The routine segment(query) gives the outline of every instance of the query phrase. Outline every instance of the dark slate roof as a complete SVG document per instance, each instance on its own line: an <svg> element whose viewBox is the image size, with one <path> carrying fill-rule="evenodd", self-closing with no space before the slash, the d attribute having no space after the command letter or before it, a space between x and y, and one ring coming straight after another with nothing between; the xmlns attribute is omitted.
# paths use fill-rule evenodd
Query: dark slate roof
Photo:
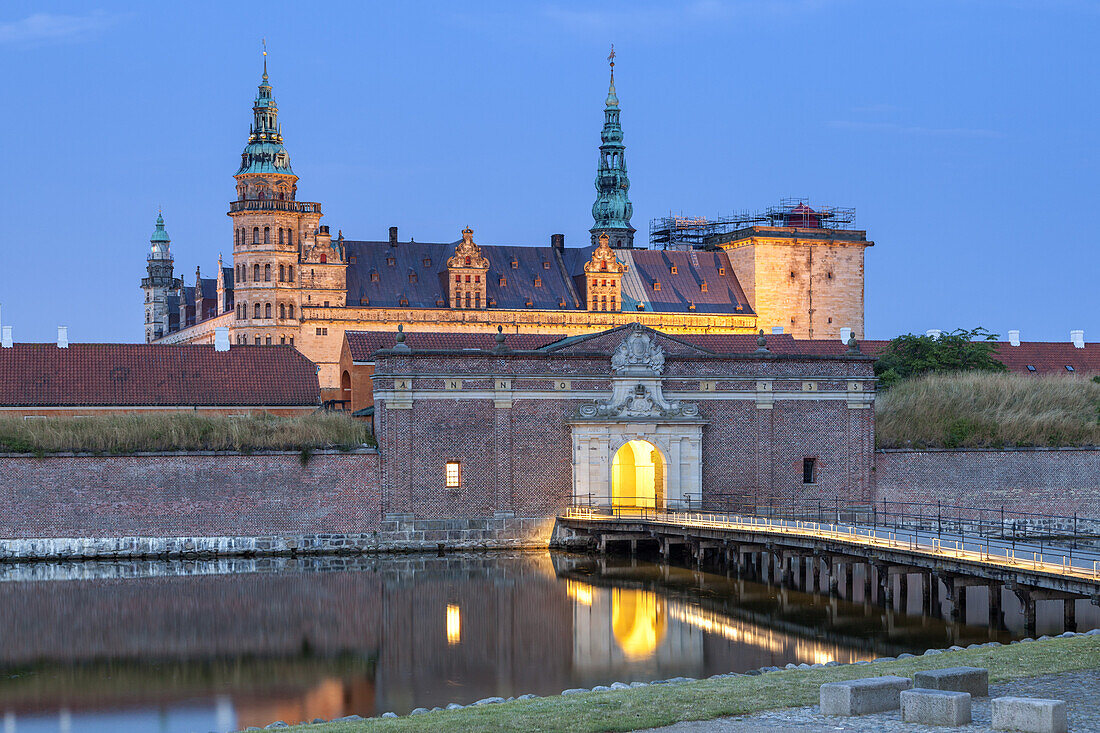
<svg viewBox="0 0 1100 733"><path fill-rule="evenodd" d="M226 267L222 266L223 279L223 283L226 290L232 290L234 287L234 269L231 267Z"/></svg>
<svg viewBox="0 0 1100 733"><path fill-rule="evenodd" d="M1007 341L995 342L996 351L995 358L1004 363L1010 372L1033 374L1100 374L1100 343L1085 343L1084 348L1077 348L1070 342L1032 342L1022 341L1019 346L1013 346ZM877 355L888 345L888 340L861 342L861 346L866 353ZM1036 368L1034 372L1028 369L1028 364ZM1067 370L1066 366L1072 366L1074 371Z"/></svg>
<svg viewBox="0 0 1100 733"><path fill-rule="evenodd" d="M318 406L320 389L315 365L297 350L283 346L235 346L221 353L211 345L107 344L74 344L62 349L51 343L24 343L0 349L0 406Z"/></svg>
<svg viewBox="0 0 1100 733"><path fill-rule="evenodd" d="M217 278L201 278L202 295L203 299L217 299Z"/></svg>
<svg viewBox="0 0 1100 733"><path fill-rule="evenodd" d="M407 332L405 345L413 349L426 350L491 350L496 347L495 334L487 333L415 332ZM380 349L392 349L396 344L396 331L345 331L352 361L369 361L371 354ZM563 335L543 334L506 334L504 346L513 350L534 350L562 339Z"/></svg>
<svg viewBox="0 0 1100 733"><path fill-rule="evenodd" d="M639 250L617 250L616 254L629 268L623 285L623 310L635 310L639 301L648 312L689 312L694 302L696 312L753 314L725 253ZM447 307L447 259L454 254L455 244L402 242L392 247L388 242L344 240L347 257L347 300L348 306L401 307L404 299L411 308ZM547 310L573 309L585 310L583 265L591 259L592 247L557 250L551 246L479 245L490 266L487 275L487 298L492 307L511 309L529 308ZM661 292L652 292L652 281L661 280ZM677 275L671 275L671 265L677 266ZM704 294L701 287L704 280L708 287Z"/></svg>

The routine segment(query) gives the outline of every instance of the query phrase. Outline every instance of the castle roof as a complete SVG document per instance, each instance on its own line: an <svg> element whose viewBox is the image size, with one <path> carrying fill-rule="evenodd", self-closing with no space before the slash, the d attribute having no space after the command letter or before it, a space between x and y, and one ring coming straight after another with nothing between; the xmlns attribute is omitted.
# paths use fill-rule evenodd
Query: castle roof
<svg viewBox="0 0 1100 733"><path fill-rule="evenodd" d="M1008 368L1009 372L1031 374L1100 374L1100 343L1085 343L1083 348L1076 348L1071 341L1057 342L1021 341L1017 347L1006 341L994 342L995 350L994 357ZM890 342L886 340L860 341L864 353L879 355Z"/></svg>
<svg viewBox="0 0 1100 733"><path fill-rule="evenodd" d="M319 384L315 364L291 347L234 345L228 351L216 351L213 345L184 345L84 343L61 348L52 343L21 343L0 350L0 406L310 406L319 404Z"/></svg>
<svg viewBox="0 0 1100 733"><path fill-rule="evenodd" d="M629 267L622 283L623 310L644 310L652 312L692 312L729 313L753 314L725 252L694 252L619 249L615 255ZM347 258L347 302L349 306L430 308L447 307L447 259L454 254L455 243L437 243L365 241L344 240ZM583 265L591 260L593 247L558 249L550 246L480 245L481 255L488 259L486 298L490 308L552 310L573 310L586 310ZM661 281L660 291L652 288L655 281Z"/></svg>

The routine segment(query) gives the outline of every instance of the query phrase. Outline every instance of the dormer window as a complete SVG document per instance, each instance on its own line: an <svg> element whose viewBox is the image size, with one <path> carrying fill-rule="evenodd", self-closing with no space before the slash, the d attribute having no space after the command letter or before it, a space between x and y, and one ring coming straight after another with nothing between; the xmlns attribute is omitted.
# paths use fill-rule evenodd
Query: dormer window
<svg viewBox="0 0 1100 733"><path fill-rule="evenodd" d="M671 265L670 270L670 274L675 275L678 273L678 269L676 265Z"/></svg>
<svg viewBox="0 0 1100 733"><path fill-rule="evenodd" d="M538 288L542 287L542 282L541 277L537 277L535 278L534 279L534 287Z"/></svg>
<svg viewBox="0 0 1100 733"><path fill-rule="evenodd" d="M380 274L376 271L372 271L370 274L370 278L371 282L379 282L380 278Z"/></svg>
<svg viewBox="0 0 1100 733"><path fill-rule="evenodd" d="M552 267L549 261L545 261L541 264L543 264L543 269L548 270Z"/></svg>
<svg viewBox="0 0 1100 733"><path fill-rule="evenodd" d="M431 266L431 259L426 257L423 260L423 266L426 268Z"/></svg>
<svg viewBox="0 0 1100 733"><path fill-rule="evenodd" d="M708 285L706 281L704 280L701 284L701 292L708 292Z"/></svg>
<svg viewBox="0 0 1100 733"><path fill-rule="evenodd" d="M696 307L694 301L690 301L689 306L689 310L691 311L695 311Z"/></svg>
<svg viewBox="0 0 1100 733"><path fill-rule="evenodd" d="M350 260L350 264L354 264L353 265L357 263L357 259L356 256L351 256Z"/></svg>
<svg viewBox="0 0 1100 733"><path fill-rule="evenodd" d="M436 303L435 303L437 307L443 307L446 305L445 301L441 298L437 298Z"/></svg>
<svg viewBox="0 0 1100 733"><path fill-rule="evenodd" d="M517 260L513 258L511 261L511 268L514 269L518 269L519 264Z"/></svg>
<svg viewBox="0 0 1100 733"><path fill-rule="evenodd" d="M320 256L320 263L323 264L327 263L327 255L323 252Z"/></svg>
<svg viewBox="0 0 1100 733"><path fill-rule="evenodd" d="M416 283L417 281L417 276L415 272L409 272L408 279L409 277L409 283Z"/></svg>
<svg viewBox="0 0 1100 733"><path fill-rule="evenodd" d="M409 303L407 299L408 298L402 297L399 301L399 305L405 307L407 307Z"/></svg>
<svg viewBox="0 0 1100 733"><path fill-rule="evenodd" d="M1036 372L1036 369L1034 365L1027 364L1026 367L1029 372Z"/></svg>
<svg viewBox="0 0 1100 733"><path fill-rule="evenodd" d="M661 289L661 285L660 281L654 281L653 284L653 291L660 291Z"/></svg>
<svg viewBox="0 0 1100 733"><path fill-rule="evenodd" d="M1074 372L1075 368L1071 365L1065 365L1065 367L1066 371L1070 372Z"/></svg>
<svg viewBox="0 0 1100 733"><path fill-rule="evenodd" d="M360 305L369 305L369 298L363 297L364 298L360 298Z"/></svg>
<svg viewBox="0 0 1100 733"><path fill-rule="evenodd" d="M395 264L395 258L391 256L386 258L386 264L389 266L394 266Z"/></svg>
<svg viewBox="0 0 1100 733"><path fill-rule="evenodd" d="M503 276L502 275L499 279L499 285L504 288L507 284L507 278Z"/></svg>
<svg viewBox="0 0 1100 733"><path fill-rule="evenodd" d="M525 302L525 306L528 307L532 307L533 303L533 301L529 298L527 298Z"/></svg>
<svg viewBox="0 0 1100 733"><path fill-rule="evenodd" d="M721 276L725 276L725 268L723 267L719 267L718 270L718 275Z"/></svg>

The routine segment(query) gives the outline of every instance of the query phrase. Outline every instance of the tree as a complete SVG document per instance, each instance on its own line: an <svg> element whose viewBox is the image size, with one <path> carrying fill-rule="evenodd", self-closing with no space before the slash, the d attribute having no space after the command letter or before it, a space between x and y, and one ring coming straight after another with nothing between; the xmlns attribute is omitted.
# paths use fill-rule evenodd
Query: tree
<svg viewBox="0 0 1100 733"><path fill-rule="evenodd" d="M895 338L884 348L874 366L881 388L885 389L900 380L929 373L945 373L967 371L1006 372L1006 366L994 357L998 335L979 327L972 330L958 329L935 338L925 335L906 334Z"/></svg>

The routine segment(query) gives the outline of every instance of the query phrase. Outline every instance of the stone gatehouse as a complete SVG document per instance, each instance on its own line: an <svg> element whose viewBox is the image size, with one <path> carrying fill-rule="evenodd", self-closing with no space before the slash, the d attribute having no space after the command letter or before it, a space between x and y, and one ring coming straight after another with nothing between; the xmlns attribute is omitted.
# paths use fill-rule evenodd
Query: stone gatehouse
<svg viewBox="0 0 1100 733"><path fill-rule="evenodd" d="M635 323L590 335L513 342L501 333L490 346L487 335L359 334L361 352L371 343L384 345L353 361L356 369L370 370L379 453L382 513L406 512L424 518L499 515L548 516L573 503L656 508L721 507L736 501L773 501L777 499L867 500L872 499L874 359L838 345L777 339L783 349L772 351L763 336L709 335L672 336Z"/></svg>

